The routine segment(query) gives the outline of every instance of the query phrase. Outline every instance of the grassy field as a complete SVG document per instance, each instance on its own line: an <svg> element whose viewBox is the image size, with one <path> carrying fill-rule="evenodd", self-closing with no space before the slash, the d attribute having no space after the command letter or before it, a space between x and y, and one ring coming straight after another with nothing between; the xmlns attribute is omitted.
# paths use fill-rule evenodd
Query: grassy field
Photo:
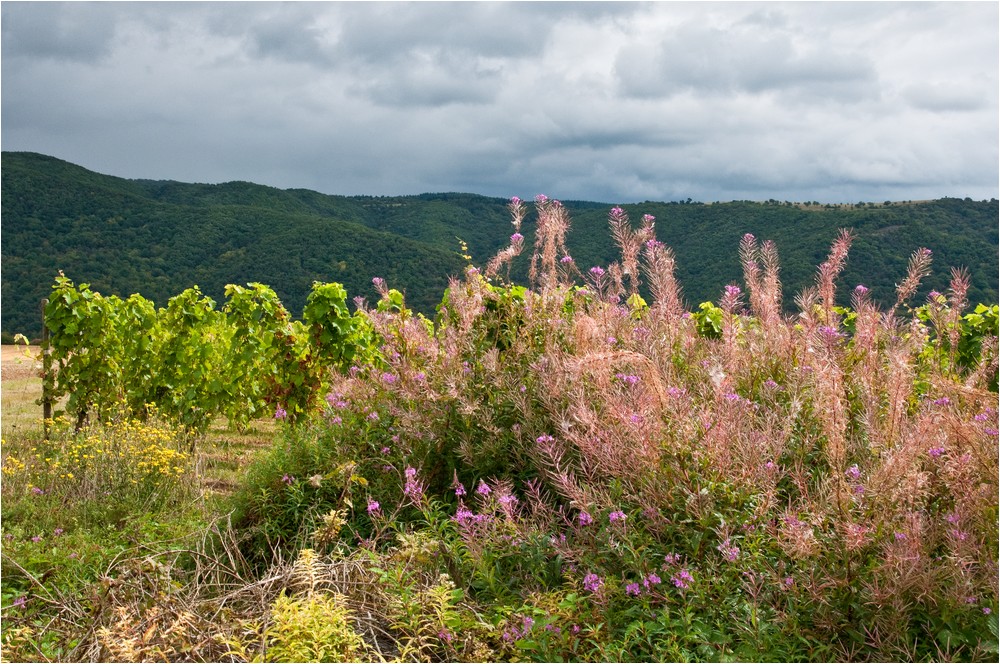
<svg viewBox="0 0 1000 664"><path fill-rule="evenodd" d="M38 346L5 345L0 347L2 351L2 380L0 384L0 427L4 442L13 444L42 437L42 407L38 403L41 397L42 382L39 373L41 369L40 350ZM247 467L257 451L269 445L275 433L274 424L269 421L259 421L243 432L229 430L222 419L213 426L196 450L194 465L199 483L205 497L230 493L242 471Z"/></svg>

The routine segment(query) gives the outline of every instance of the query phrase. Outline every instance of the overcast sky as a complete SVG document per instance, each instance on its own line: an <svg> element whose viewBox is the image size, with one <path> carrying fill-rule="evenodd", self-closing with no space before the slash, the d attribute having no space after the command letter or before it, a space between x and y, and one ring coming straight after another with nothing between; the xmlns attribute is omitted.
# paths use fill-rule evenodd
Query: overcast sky
<svg viewBox="0 0 1000 664"><path fill-rule="evenodd" d="M406 194L452 191L527 198L536 195L616 203L691 198L705 202L740 199L844 202L999 196L998 3L532 3L52 3L2 2L2 150L34 150L117 176L214 183L242 179L283 188L301 187L333 194Z"/></svg>

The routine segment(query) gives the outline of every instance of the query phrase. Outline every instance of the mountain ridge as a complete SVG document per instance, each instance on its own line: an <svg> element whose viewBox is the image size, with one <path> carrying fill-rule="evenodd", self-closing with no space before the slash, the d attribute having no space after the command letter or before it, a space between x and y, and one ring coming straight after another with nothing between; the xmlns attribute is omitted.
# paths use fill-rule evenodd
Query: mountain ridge
<svg viewBox="0 0 1000 664"><path fill-rule="evenodd" d="M27 152L3 152L0 156L2 220L2 329L6 333L39 331L38 301L46 295L57 270L106 294L139 292L164 307L166 299L195 284L221 304L225 283L263 282L273 287L294 316L300 312L312 280L343 282L351 297L375 297L370 279L377 275L406 293L409 305L431 315L451 277L467 265L459 254L460 241L467 242L474 263L480 266L507 243L511 230L505 199L455 191L405 196L349 196L325 194L301 188L284 189L242 181L211 184L124 178L100 174L55 157ZM657 217L657 236L676 251L678 276L690 306L717 297L725 283L742 280L736 250L744 232L777 242L787 303L811 280L839 228L854 228L856 239L841 282L850 286L863 281L882 302L892 300L893 284L903 278L910 253L923 245L935 252L935 268L923 291L947 288L948 267L967 266L974 276L969 300L997 302L997 201L942 199L929 202L807 207L787 202L656 202L622 205L635 222L646 212ZM618 259L605 221L611 204L588 201L563 201L573 221L566 243L581 269ZM515 281L526 282L529 256L521 256L510 273ZM533 241L534 217L530 214L522 230L529 248Z"/></svg>

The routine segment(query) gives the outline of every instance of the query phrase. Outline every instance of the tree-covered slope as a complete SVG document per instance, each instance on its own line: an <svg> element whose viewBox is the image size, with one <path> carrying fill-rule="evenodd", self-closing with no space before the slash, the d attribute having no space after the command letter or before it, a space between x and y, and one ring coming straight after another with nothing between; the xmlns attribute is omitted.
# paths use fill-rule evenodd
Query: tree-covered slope
<svg viewBox="0 0 1000 664"><path fill-rule="evenodd" d="M351 296L372 296L371 277L380 276L407 294L410 305L429 314L440 300L448 278L462 269L458 238L466 242L475 263L482 264L507 242L512 229L503 199L456 193L396 197L332 196L301 189L283 190L239 181L215 185L127 179L100 175L61 160L32 153L3 152L0 164L2 175L2 327L5 332L39 332L38 302L47 294L57 270L106 294L139 292L163 306L167 298L194 284L221 302L225 284L258 281L272 286L292 312L298 315L313 280L342 282ZM922 203L833 207L746 202L708 204L651 202L624 206L635 222L644 214L656 215L657 237L675 249L680 280L689 304L717 298L725 283L742 279L736 250L744 232L778 243L787 305L813 278L839 228L854 228L856 239L840 284L848 288L863 282L882 303L891 302L894 284L904 276L909 255L921 245L934 251L934 270L923 291L947 288L949 267L965 266L973 273L972 301L997 302L998 202L947 199ZM618 257L606 225L610 204L566 200L573 222L567 245L579 266L604 265ZM529 249L514 265L512 277L525 280L533 236L533 218L527 218L523 231Z"/></svg>

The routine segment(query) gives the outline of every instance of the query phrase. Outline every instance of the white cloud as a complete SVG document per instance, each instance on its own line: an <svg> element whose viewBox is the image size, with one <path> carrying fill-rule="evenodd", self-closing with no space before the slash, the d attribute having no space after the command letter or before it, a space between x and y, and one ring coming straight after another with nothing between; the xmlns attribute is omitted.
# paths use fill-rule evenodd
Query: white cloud
<svg viewBox="0 0 1000 664"><path fill-rule="evenodd" d="M445 190L603 200L765 198L823 200L996 196L998 175L997 8L996 3L385 3L69 3L3 3L3 149L37 150L116 175L200 181L250 180L285 187L305 187L333 193L414 193Z"/></svg>

